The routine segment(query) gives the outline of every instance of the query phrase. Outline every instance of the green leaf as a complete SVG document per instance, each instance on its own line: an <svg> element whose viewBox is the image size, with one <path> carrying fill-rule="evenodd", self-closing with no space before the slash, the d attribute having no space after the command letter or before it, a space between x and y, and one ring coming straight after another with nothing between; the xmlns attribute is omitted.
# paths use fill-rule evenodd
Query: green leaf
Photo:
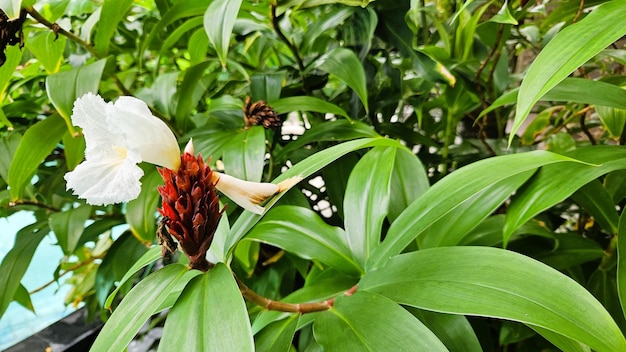
<svg viewBox="0 0 626 352"><path fill-rule="evenodd" d="M6 91L8 84L16 70L21 60L23 52L18 46L7 46L5 49L5 54L7 58L4 64L0 68L0 97L1 101L4 101Z"/></svg>
<svg viewBox="0 0 626 352"><path fill-rule="evenodd" d="M560 32L552 39L533 61L521 85L517 104L515 117L509 138L509 144L539 98L549 91L576 69L608 46L626 34L626 27L620 25L626 17L626 8L623 1L619 0L604 3L596 8L582 20L571 25Z"/></svg>
<svg viewBox="0 0 626 352"><path fill-rule="evenodd" d="M90 217L92 210L91 206L87 205L81 205L76 208L61 212L54 213L49 216L49 225L51 229L55 234L59 244L65 255L71 255L75 250L85 227L85 223Z"/></svg>
<svg viewBox="0 0 626 352"><path fill-rule="evenodd" d="M419 309L412 307L404 307L415 316L442 341L451 352L481 352L482 349L478 339L471 325L465 316L440 313Z"/></svg>
<svg viewBox="0 0 626 352"><path fill-rule="evenodd" d="M370 254L378 245L380 241L383 222L387 215L389 204L390 184L397 148L379 147L373 149L363 156L353 169L348 180L343 206L344 212L344 220L348 243L353 256L360 266L364 267L366 261Z"/></svg>
<svg viewBox="0 0 626 352"><path fill-rule="evenodd" d="M102 262L97 269L95 286L96 288L96 297L99 303L104 305L111 288L127 273L131 266L147 252L146 246L135 238L131 233L127 231L114 241Z"/></svg>
<svg viewBox="0 0 626 352"><path fill-rule="evenodd" d="M8 183L9 178L8 176L11 163L14 157L15 152L19 146L22 136L18 133L14 132L8 134L0 139L0 176L4 181Z"/></svg>
<svg viewBox="0 0 626 352"><path fill-rule="evenodd" d="M251 75L250 80L250 94L253 102L261 100L273 105L273 102L279 99L284 80L287 72L283 71L268 73Z"/></svg>
<svg viewBox="0 0 626 352"><path fill-rule="evenodd" d="M10 187L11 196L13 200L22 199L26 186L30 184L33 177L39 166L58 144L67 130L67 128L62 118L58 114L54 114L38 122L28 129L20 141L10 166L8 173L8 183Z"/></svg>
<svg viewBox="0 0 626 352"><path fill-rule="evenodd" d="M286 145L277 155L277 159L281 159L288 155L295 150L301 149L306 145L329 141L335 142L368 137L380 137L371 126L358 121L346 120L337 120L335 121L328 121L315 126L305 132L302 136Z"/></svg>
<svg viewBox="0 0 626 352"><path fill-rule="evenodd" d="M265 131L263 126L252 126L237 133L224 148L223 153L224 171L229 175L245 180L255 182L261 181L262 176L266 150L265 145Z"/></svg>
<svg viewBox="0 0 626 352"><path fill-rule="evenodd" d="M343 48L337 48L321 57L317 62L317 68L335 76L338 79L354 90L354 91L360 99L365 109L366 113L369 111L368 102L367 83L364 69L357 55L351 50Z"/></svg>
<svg viewBox="0 0 626 352"><path fill-rule="evenodd" d="M315 259L349 275L361 276L362 268L352 258L346 239L346 234L341 228L328 225L313 211L305 208L294 206L279 206L272 209L247 235L245 239L261 241L283 249L306 259Z"/></svg>
<svg viewBox="0 0 626 352"><path fill-rule="evenodd" d="M77 136L73 136L69 130L63 135L62 140L64 149L64 153L66 164L68 170L73 170L79 163L83 161L85 148L86 146L84 136L81 135Z"/></svg>
<svg viewBox="0 0 626 352"><path fill-rule="evenodd" d="M609 314L593 296L575 281L552 268L522 255L506 250L484 247L440 247L400 255L391 259L386 266L367 274L360 282L359 289L377 293L387 297L396 302L428 310L456 314L484 316L516 321L550 330L588 345L597 351L615 351L626 350L626 340Z"/></svg>
<svg viewBox="0 0 626 352"><path fill-rule="evenodd" d="M626 211L623 211L620 217L616 239L617 239L617 279L617 285L618 295L623 314L626 318Z"/></svg>
<svg viewBox="0 0 626 352"><path fill-rule="evenodd" d="M390 187L388 218L392 222L414 201L426 191L429 187L429 181L424 167L417 156L405 149L401 149L396 152L391 178Z"/></svg>
<svg viewBox="0 0 626 352"><path fill-rule="evenodd" d="M184 346L185 351L193 352L224 351L254 351L254 344L247 309L238 287L228 267L222 263L218 263L215 267L203 274L196 277L188 284L168 315L158 351L174 351Z"/></svg>
<svg viewBox="0 0 626 352"><path fill-rule="evenodd" d="M610 233L616 233L618 227L619 215L615 209L615 205L610 195L599 180L595 180L583 186L572 195L573 200L578 204L600 224L604 230Z"/></svg>
<svg viewBox="0 0 626 352"><path fill-rule="evenodd" d="M508 1L504 1L504 3L498 13L491 17L489 21L498 23L507 24L517 25L519 23L518 22L515 18L510 12L508 6Z"/></svg>
<svg viewBox="0 0 626 352"><path fill-rule="evenodd" d="M471 197L496 183L548 164L560 162L571 159L552 153L544 151L536 151L525 153L499 156L479 161L466 166L450 174L435 184L412 204L394 221L381 245L373 252L366 269L373 268L382 265L390 257L400 253L404 248L428 227Z"/></svg>
<svg viewBox="0 0 626 352"><path fill-rule="evenodd" d="M116 288L107 298L103 307L106 309L111 309L112 302L120 288L140 270L146 266L160 258L162 254L161 247L159 246L154 246L145 253L130 267L126 273L119 282L118 286Z"/></svg>
<svg viewBox="0 0 626 352"><path fill-rule="evenodd" d="M396 141L384 138L365 138L347 142L328 148L313 155L295 165L277 177L273 182L277 183L292 177L298 176L305 178L346 154L359 149L378 146L390 146L402 148L402 146ZM261 216L250 212L244 212L231 227L231 231L225 242L224 251L230 252L234 245L257 223ZM266 213L285 193L284 191L276 196L265 205Z"/></svg>
<svg viewBox="0 0 626 352"><path fill-rule="evenodd" d="M215 49L223 67L226 67L226 62L230 39L237 16L243 0L214 0L209 5L204 15L204 27L210 42Z"/></svg>
<svg viewBox="0 0 626 352"><path fill-rule="evenodd" d="M13 300L20 287L20 282L29 266L35 251L45 235L50 231L46 222L39 222L27 226L18 231L14 245L4 258L0 266L0 287L3 287L0 291L0 317L4 314L11 301Z"/></svg>
<svg viewBox="0 0 626 352"><path fill-rule="evenodd" d="M133 0L105 0L103 4L94 40L96 49L100 55L103 57L107 56L113 36L120 21L122 21L133 4Z"/></svg>
<svg viewBox="0 0 626 352"><path fill-rule="evenodd" d="M55 107L60 115L64 118L72 134L74 133L71 121L71 117L74 101L79 97L88 92L97 93L103 70L106 63L106 59L102 59L91 64L73 69L68 71L64 71L51 75L46 78L46 90L48 97Z"/></svg>
<svg viewBox="0 0 626 352"><path fill-rule="evenodd" d="M301 314L292 314L287 318L272 323L267 326L257 334L255 336L255 350L259 352L285 351L289 351Z"/></svg>
<svg viewBox="0 0 626 352"><path fill-rule="evenodd" d="M503 235L506 240L516 229L537 214L567 198L584 185L609 172L615 170L626 169L626 147L605 145L597 146L582 147L566 154L566 156L583 162L544 166L512 200L508 210Z"/></svg>
<svg viewBox="0 0 626 352"><path fill-rule="evenodd" d="M123 351L150 316L157 312L157 308L169 297L169 293L175 290L185 280L191 280L191 276L185 275L189 270L184 264L171 264L153 273L138 283L128 294L109 318L89 351L96 352L110 352Z"/></svg>
<svg viewBox="0 0 626 352"><path fill-rule="evenodd" d="M61 36L57 35L51 31L40 31L33 36L28 38L25 43L25 44L28 49L37 59L41 63L48 74L52 74L58 72L64 58L63 53L65 49L66 40L65 36Z"/></svg>
<svg viewBox="0 0 626 352"><path fill-rule="evenodd" d="M588 346L573 339L568 338L564 336L547 329L536 326L531 326L531 328L541 335L561 350L571 352L591 352L591 350Z"/></svg>
<svg viewBox="0 0 626 352"><path fill-rule="evenodd" d="M456 206L453 211L449 212L427 228L418 238L418 243L420 248L426 248L457 245L465 236L498 208L510 197L512 193L528 180L533 174L535 170L529 170L498 181L469 197L461 203Z"/></svg>
<svg viewBox="0 0 626 352"><path fill-rule="evenodd" d="M188 118L192 110L197 104L200 97L197 97L194 93L199 86L205 70L214 63L213 59L208 61L204 61L188 68L188 69L184 71L184 75L183 80L179 88L178 101L175 114L177 122L181 126L185 126Z"/></svg>
<svg viewBox="0 0 626 352"><path fill-rule="evenodd" d="M587 238L579 236L578 234L566 233L557 233L553 235L554 239L554 246L545 250L537 249L533 255L534 258L556 269L563 270L594 260L600 259L604 256L604 252L597 242Z"/></svg>
<svg viewBox="0 0 626 352"><path fill-rule="evenodd" d="M626 91L619 86L600 81L572 77L566 78L540 98L539 101L556 101L571 102L616 108L617 109L626 109ZM479 118L501 106L514 104L518 97L519 89L517 88L503 94L499 97L486 109L481 112Z"/></svg>
<svg viewBox="0 0 626 352"><path fill-rule="evenodd" d="M359 291L351 296L339 296L330 310L322 312L314 321L314 333L316 341L327 351L448 351L444 344L422 323L416 318L397 304L386 298L369 292ZM388 323L393 320L393 324Z"/></svg>
<svg viewBox="0 0 626 352"><path fill-rule="evenodd" d="M21 284L18 287L17 291L15 293L13 300L19 304L23 307L34 313L36 313L34 307L32 303L31 297L27 289Z"/></svg>
<svg viewBox="0 0 626 352"><path fill-rule="evenodd" d="M295 111L309 111L322 113L326 114L327 113L344 117L349 120L351 119L346 112L341 108L334 104L318 98L307 96L297 96L293 97L289 97L280 99L273 101L271 105L278 114L284 114ZM319 126L325 125L324 123Z"/></svg>
<svg viewBox="0 0 626 352"><path fill-rule="evenodd" d="M149 164L145 164L141 166L144 171L144 175L141 180L142 184L141 191L137 198L127 203L125 216L127 221L134 236L140 241L144 243L152 243L156 233L156 222L155 215L159 202L160 196L157 191L157 187L163 184L163 180L153 165Z"/></svg>
<svg viewBox="0 0 626 352"><path fill-rule="evenodd" d="M600 106L598 104L595 108L599 118L607 131L612 138L619 139L623 131L626 124L626 109L617 109L612 107Z"/></svg>

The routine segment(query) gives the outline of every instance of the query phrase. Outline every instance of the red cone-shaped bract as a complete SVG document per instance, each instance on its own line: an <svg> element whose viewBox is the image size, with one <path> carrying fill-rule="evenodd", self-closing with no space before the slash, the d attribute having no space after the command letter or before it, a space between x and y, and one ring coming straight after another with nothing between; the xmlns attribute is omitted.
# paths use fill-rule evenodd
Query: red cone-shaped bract
<svg viewBox="0 0 626 352"><path fill-rule="evenodd" d="M162 197L162 207L158 210L164 217L162 222L167 232L175 238L185 254L189 257L190 267L204 271L208 270L210 265L206 259L206 253L209 248L223 211L219 209L219 200L216 193L214 184L211 180L212 171L204 162L200 154L196 157L186 152L181 156L181 165L178 171L174 171L164 168L159 170L165 182L158 190Z"/></svg>

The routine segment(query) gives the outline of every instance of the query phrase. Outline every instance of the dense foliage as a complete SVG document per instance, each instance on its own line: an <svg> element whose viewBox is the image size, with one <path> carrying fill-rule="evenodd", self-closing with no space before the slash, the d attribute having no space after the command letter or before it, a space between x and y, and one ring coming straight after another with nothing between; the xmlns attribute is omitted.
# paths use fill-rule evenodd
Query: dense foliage
<svg viewBox="0 0 626 352"><path fill-rule="evenodd" d="M5 60L0 70L0 217L27 210L38 220L19 231L15 245L0 265L0 317L13 300L31 310L29 289L19 284L41 239L53 235L65 255L54 278L73 287L66 303L86 306L93 318L107 321L92 350L121 352L147 322L164 326L158 350L221 351L386 351L415 350L488 351L505 350L626 351L626 245L617 235L626 236L626 148L626 115L625 36L626 0L559 1L343 0L338 1L146 0L4 0L1 6L10 19L0 20ZM262 215L246 212L222 195L221 201L228 204L215 233L208 259L216 265L206 272L189 269L187 258L179 253L163 259L156 239L161 178L154 165L144 164L140 197L125 204L92 207L66 190L64 175L84 160L85 140L71 119L74 101L89 91L109 101L132 95L148 103L153 114L167 123L182 146L190 139L212 168L247 181L278 182L298 175L304 180L269 200Z"/></svg>

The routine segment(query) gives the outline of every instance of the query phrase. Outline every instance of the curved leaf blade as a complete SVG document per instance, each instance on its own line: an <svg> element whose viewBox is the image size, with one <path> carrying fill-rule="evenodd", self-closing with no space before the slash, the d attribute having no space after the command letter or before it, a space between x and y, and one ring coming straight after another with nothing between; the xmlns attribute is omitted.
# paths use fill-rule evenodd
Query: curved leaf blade
<svg viewBox="0 0 626 352"><path fill-rule="evenodd" d="M272 209L247 235L246 239L259 241L270 244L307 259L315 259L349 275L360 276L363 272L361 268L352 257L346 241L346 233L340 228L326 224L315 212L309 209L295 206L280 206Z"/></svg>
<svg viewBox="0 0 626 352"><path fill-rule="evenodd" d="M169 297L169 293L175 291L184 279L190 280L191 276L185 274L190 270L183 264L171 264L150 275L138 283L128 294L111 316L99 334L90 350L94 352L104 351L108 352L123 351L150 316L156 312L158 307Z"/></svg>
<svg viewBox="0 0 626 352"><path fill-rule="evenodd" d="M289 97L276 100L271 103L272 106L278 114L285 114L294 111L309 111L323 113L328 113L344 117L349 120L351 120L346 111L334 104L315 97L305 96L296 96L294 97Z"/></svg>
<svg viewBox="0 0 626 352"><path fill-rule="evenodd" d="M222 263L218 264L207 272L192 279L172 308L165 323L163 334L158 351L172 351L179 350L182 345L186 351L194 352L225 351L254 351L254 346L248 314L245 304L237 285L228 267Z"/></svg>
<svg viewBox="0 0 626 352"><path fill-rule="evenodd" d="M626 8L623 1L608 1L599 6L582 20L566 28L556 35L540 53L531 65L520 87L515 117L509 138L509 145L515 134L530 112L534 104L546 93L569 75L573 71L611 44L626 34L626 27L621 25L626 17Z"/></svg>
<svg viewBox="0 0 626 352"><path fill-rule="evenodd" d="M226 67L226 61L230 39L237 16L243 0L214 0L209 5L204 15L204 27L210 42L215 47L218 56L223 67Z"/></svg>
<svg viewBox="0 0 626 352"><path fill-rule="evenodd" d="M499 156L479 161L457 170L439 181L408 207L392 224L385 239L373 252L366 269L370 269L382 265L390 257L398 254L428 227L471 197L498 182L525 172L536 169L541 166L573 159L545 151L535 151L526 153Z"/></svg>
<svg viewBox="0 0 626 352"><path fill-rule="evenodd" d="M599 351L615 351L626 350L626 340L608 312L590 293L572 279L550 267L527 257L507 250L485 247L440 247L400 255L391 259L386 266L367 274L358 285L360 289L380 294L394 301L423 309L449 313L492 317L516 321L550 330L588 345Z"/></svg>
<svg viewBox="0 0 626 352"><path fill-rule="evenodd" d="M397 304L385 297L369 292L359 291L351 296L339 296L330 310L322 312L314 321L314 333L316 341L327 351L447 351L445 345L422 323L416 318ZM388 323L389 319L393 319L393 324Z"/></svg>
<svg viewBox="0 0 626 352"><path fill-rule="evenodd" d="M333 75L353 90L361 100L366 112L369 112L368 102L368 98L365 72L361 63L356 54L351 50L343 48L335 48L334 50L321 57L318 62L317 67L326 72Z"/></svg>

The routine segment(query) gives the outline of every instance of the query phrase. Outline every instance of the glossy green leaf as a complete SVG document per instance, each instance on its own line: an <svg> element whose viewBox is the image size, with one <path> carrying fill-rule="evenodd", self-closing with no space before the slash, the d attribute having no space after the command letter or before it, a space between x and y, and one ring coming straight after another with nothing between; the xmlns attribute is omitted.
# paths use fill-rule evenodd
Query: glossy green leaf
<svg viewBox="0 0 626 352"><path fill-rule="evenodd" d="M14 157L15 152L19 146L22 136L18 133L14 132L4 136L0 140L0 177L6 182L8 182L9 176L9 171L11 163Z"/></svg>
<svg viewBox="0 0 626 352"><path fill-rule="evenodd" d="M347 184L343 205L345 226L348 244L353 256L360 266L364 267L366 261L370 254L378 245L380 241L382 225L388 211L390 190L390 181L396 154L398 149L389 147L385 148L381 147L373 149L363 156L353 169Z"/></svg>
<svg viewBox="0 0 626 352"><path fill-rule="evenodd" d="M188 17L199 16L205 13L211 1L212 0L182 0L175 3L162 15L161 19L157 22L149 33L147 37L140 45L138 52L145 52L150 44L160 35L161 35L168 25L179 19ZM143 59L143 56L139 55L140 64Z"/></svg>
<svg viewBox="0 0 626 352"><path fill-rule="evenodd" d="M600 81L570 77L563 80L539 99L541 101L557 101L572 102L617 108L626 109L626 91L619 86ZM518 97L519 89L515 88L499 97L486 109L481 112L479 117L484 115L502 106L514 104Z"/></svg>
<svg viewBox="0 0 626 352"><path fill-rule="evenodd" d="M205 71L213 63L212 59L208 61L204 61L188 68L184 73L183 80L179 88L178 101L175 115L179 125L182 126L186 126L186 121L192 110L197 104L200 97L194 94L200 85L201 80Z"/></svg>
<svg viewBox="0 0 626 352"><path fill-rule="evenodd" d="M626 28L620 25L626 17L626 7L622 0L607 2L599 6L583 19L569 26L556 35L532 62L520 87L515 116L509 139L510 144L516 132L520 127L530 112L534 104L546 93L580 66L611 44L626 34Z"/></svg>
<svg viewBox="0 0 626 352"><path fill-rule="evenodd" d="M120 288L141 269L155 261L161 257L161 246L153 246L132 265L125 274L119 282L118 286L116 288L107 298L103 307L107 309L111 309L112 302Z"/></svg>
<svg viewBox="0 0 626 352"><path fill-rule="evenodd" d="M215 267L205 273L194 278L185 288L182 294L169 313L164 327L163 334L158 351L172 351L177 350L182 346L188 351L206 352L213 351L254 351L254 344L247 309L238 287L228 267L222 263L218 263Z"/></svg>
<svg viewBox="0 0 626 352"><path fill-rule="evenodd" d="M612 138L619 139L623 131L626 124L626 109L618 109L611 107L600 106L596 106L595 108L599 118L607 131Z"/></svg>
<svg viewBox="0 0 626 352"><path fill-rule="evenodd" d="M337 7L337 8L318 17L306 30L300 49L303 53L308 53L315 42L315 40L322 36L324 33L337 27L354 14L355 9L351 7Z"/></svg>
<svg viewBox="0 0 626 352"><path fill-rule="evenodd" d="M209 5L204 15L204 27L210 42L215 49L223 67L226 67L226 60L231 36L238 13L243 0L213 0Z"/></svg>
<svg viewBox="0 0 626 352"><path fill-rule="evenodd" d="M76 247L83 245L88 242L97 242L99 235L111 230L112 227L125 223L123 219L117 218L103 218L94 221L88 226L84 229L78 242Z"/></svg>
<svg viewBox="0 0 626 352"><path fill-rule="evenodd" d="M327 141L343 141L360 138L369 137L378 137L379 135L370 126L358 121L351 121L343 120L330 121L317 125L308 130L296 140L291 142L282 150L276 155L279 160L293 151L300 149L309 144Z"/></svg>
<svg viewBox="0 0 626 352"><path fill-rule="evenodd" d="M308 111L332 114L344 117L350 120L350 118L344 110L336 105L327 101L315 97L305 96L297 96L295 97L289 97L276 100L271 104L277 113L284 114L294 111Z"/></svg>
<svg viewBox="0 0 626 352"><path fill-rule="evenodd" d="M27 289L21 284L18 287L17 291L15 293L13 300L28 310L34 313L36 313L34 307L32 303L31 297Z"/></svg>
<svg viewBox="0 0 626 352"><path fill-rule="evenodd" d="M185 275L188 271L187 267L181 264L171 264L153 273L138 283L128 294L109 318L90 349L93 352L109 352L124 351L133 338L151 315L157 312L157 308L168 298L168 294L175 289L184 279L191 280L190 276Z"/></svg>
<svg viewBox="0 0 626 352"><path fill-rule="evenodd" d="M241 131L235 135L228 144L224 147L223 154L224 169L226 174L245 180L255 182L260 182L262 177L266 151L265 144L265 131L263 126L254 126Z"/></svg>
<svg viewBox="0 0 626 352"><path fill-rule="evenodd" d="M255 74L250 77L250 94L253 102L261 100L273 105L274 102L279 99L286 73L283 70L278 72L260 74Z"/></svg>
<svg viewBox="0 0 626 352"><path fill-rule="evenodd" d="M440 247L400 255L391 259L386 266L367 274L360 282L359 289L378 293L396 302L428 310L458 314L484 316L516 321L550 330L588 345L597 351L617 351L626 349L626 340L608 312L590 293L572 279L548 266L522 255L506 250L484 247Z"/></svg>
<svg viewBox="0 0 626 352"><path fill-rule="evenodd" d="M95 282L96 292L96 296L100 304L104 305L111 288L127 273L131 266L139 260L148 250L145 245L136 239L131 233L127 231L114 241L98 268L96 274Z"/></svg>
<svg viewBox="0 0 626 352"><path fill-rule="evenodd" d="M27 226L18 231L14 245L8 253L4 257L0 266L0 287L3 287L0 291L0 317L4 314L7 308L19 289L20 283L25 273L29 266L35 251L45 235L49 232L46 222L39 222Z"/></svg>
<svg viewBox="0 0 626 352"><path fill-rule="evenodd" d="M399 254L410 243L428 227L471 197L496 183L515 176L538 168L544 165L560 162L571 159L552 153L544 151L535 151L526 153L499 156L478 161L453 172L435 184L411 205L394 221L381 245L373 252L366 269L375 268L385 263L389 257Z"/></svg>
<svg viewBox="0 0 626 352"><path fill-rule="evenodd" d="M283 249L306 259L315 259L349 275L359 276L362 272L361 268L354 260L349 249L345 232L340 228L326 224L317 213L309 209L295 206L278 206L269 211L266 215L247 235L246 239L261 241Z"/></svg>
<svg viewBox="0 0 626 352"><path fill-rule="evenodd" d="M291 314L288 318L272 323L255 335L255 350L259 352L289 351L301 315L297 314Z"/></svg>
<svg viewBox="0 0 626 352"><path fill-rule="evenodd" d="M27 130L21 140L13 157L8 173L8 180L12 200L22 199L26 186L30 184L31 180L39 166L58 144L67 130L67 127L60 115L54 114L38 122Z"/></svg>
<svg viewBox="0 0 626 352"><path fill-rule="evenodd" d="M480 352L482 349L478 339L471 325L465 316L440 313L431 311L423 310L412 307L404 307L415 316L442 341L451 352Z"/></svg>
<svg viewBox="0 0 626 352"><path fill-rule="evenodd" d="M517 25L519 23L511 13L508 7L508 1L504 1L504 3L500 9L497 14L492 17L491 17L489 21L498 23L507 24Z"/></svg>
<svg viewBox="0 0 626 352"><path fill-rule="evenodd" d="M122 21L133 4L133 0L105 0L103 4L94 40L95 46L100 56L104 57L108 54L110 45L112 41L112 38L120 21Z"/></svg>
<svg viewBox="0 0 626 352"><path fill-rule="evenodd" d="M533 174L535 170L530 170L512 176L496 182L471 196L454 208L454 211L449 212L426 229L418 238L418 243L420 248L426 248L457 245L468 233L490 215L508 199L512 193L528 180Z"/></svg>
<svg viewBox="0 0 626 352"><path fill-rule="evenodd" d="M573 352L591 352L591 350L588 346L573 339L564 336L547 329L536 326L531 326L531 328L541 335L557 347L562 351Z"/></svg>
<svg viewBox="0 0 626 352"><path fill-rule="evenodd" d="M618 295L623 314L626 318L626 212L622 212L620 218L618 227L617 240L617 275L616 275Z"/></svg>
<svg viewBox="0 0 626 352"><path fill-rule="evenodd" d="M367 83L363 66L354 52L348 49L342 48L336 48L318 59L317 68L331 74L344 83L354 91L360 99L364 107L366 112L369 111L368 102Z"/></svg>
<svg viewBox="0 0 626 352"><path fill-rule="evenodd" d="M607 191L610 195L616 205L622 199L626 198L626 170L616 170L607 174L604 179L604 186Z"/></svg>
<svg viewBox="0 0 626 352"><path fill-rule="evenodd" d="M504 231L504 239L508 238L517 228L537 214L565 199L587 183L611 171L626 169L626 147L604 145L606 146L596 146L582 147L564 155L583 162L544 166L512 200L508 210Z"/></svg>
<svg viewBox="0 0 626 352"><path fill-rule="evenodd" d="M414 154L405 149L401 149L396 152L390 183L388 218L392 222L414 201L426 191L429 187L429 181L424 166Z"/></svg>
<svg viewBox="0 0 626 352"><path fill-rule="evenodd" d="M160 49L160 53L165 56L170 49L170 48L176 44L180 40L182 36L186 34L190 31L203 25L204 18L200 17L195 17L185 21L172 32L163 43Z"/></svg>
<svg viewBox="0 0 626 352"><path fill-rule="evenodd" d="M127 221L134 236L140 241L144 243L151 243L155 237L156 233L156 222L155 215L159 204L160 196L157 191L157 187L163 184L163 180L154 166L150 164L142 165L144 171L144 175L141 179L142 185L139 196L135 199L127 203L125 216Z"/></svg>
<svg viewBox="0 0 626 352"><path fill-rule="evenodd" d="M550 248L544 250L537 248L533 254L534 258L556 269L565 270L574 266L602 258L604 255L603 249L593 240L571 233L554 233L554 245Z"/></svg>
<svg viewBox="0 0 626 352"><path fill-rule="evenodd" d="M619 219L619 215L615 209L615 205L610 195L598 180L595 180L583 186L572 195L573 200L578 204L600 224L604 230L610 233L616 233Z"/></svg>
<svg viewBox="0 0 626 352"><path fill-rule="evenodd" d="M7 58L4 64L0 68L0 98L4 101L5 94L8 84L21 60L23 52L18 46L7 46L5 49L5 54Z"/></svg>
<svg viewBox="0 0 626 352"><path fill-rule="evenodd" d="M277 183L291 177L299 176L305 178L346 154L359 149L378 146L384 146L403 147L396 141L384 138L364 138L358 140L346 142L336 146L328 148L313 155L295 165L277 177L273 182ZM244 212L232 226L231 231L225 243L224 251L229 252L238 241L257 223L261 216L248 212ZM286 193L284 191L276 196L265 205L266 212Z"/></svg>
<svg viewBox="0 0 626 352"><path fill-rule="evenodd" d="M305 0L299 3L298 8L306 8L315 7L327 4L335 4L339 3L344 5L365 7L371 2L375 0Z"/></svg>
<svg viewBox="0 0 626 352"><path fill-rule="evenodd" d="M37 59L42 65L48 74L50 74L58 72L64 58L63 53L65 49L66 40L65 36L58 36L51 31L43 31L37 33L33 36L28 38L25 44L28 49Z"/></svg>
<svg viewBox="0 0 626 352"><path fill-rule="evenodd" d="M88 92L97 93L103 70L106 63L106 59L102 59L91 64L72 69L68 71L64 71L51 75L46 78L46 90L48 97L53 104L57 111L65 120L72 133L74 133L70 117L71 117L74 101L79 97Z"/></svg>
<svg viewBox="0 0 626 352"><path fill-rule="evenodd" d="M49 226L56 236L58 243L65 255L71 255L75 250L85 227L85 223L90 217L92 210L91 206L87 205L81 205L76 208L52 214L49 217Z"/></svg>
<svg viewBox="0 0 626 352"><path fill-rule="evenodd" d="M68 129L62 138L65 159L68 170L73 170L76 166L82 162L85 156L84 152L86 146L84 136L80 135L74 137Z"/></svg>
<svg viewBox="0 0 626 352"><path fill-rule="evenodd" d="M322 312L315 320L314 325L315 338L325 351L447 351L445 345L422 323L416 318L397 304L385 297L368 292L359 291L351 296L339 296L330 310Z"/></svg>

